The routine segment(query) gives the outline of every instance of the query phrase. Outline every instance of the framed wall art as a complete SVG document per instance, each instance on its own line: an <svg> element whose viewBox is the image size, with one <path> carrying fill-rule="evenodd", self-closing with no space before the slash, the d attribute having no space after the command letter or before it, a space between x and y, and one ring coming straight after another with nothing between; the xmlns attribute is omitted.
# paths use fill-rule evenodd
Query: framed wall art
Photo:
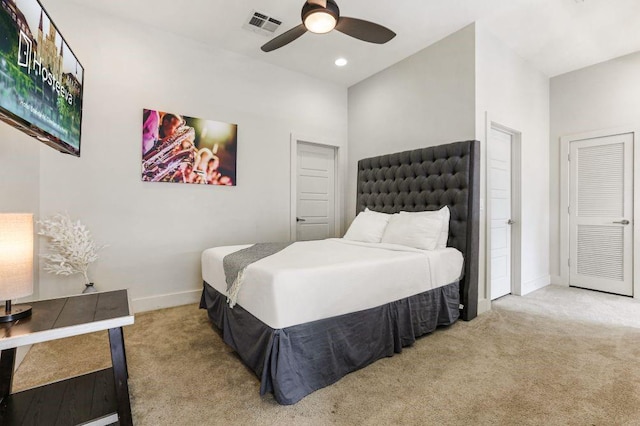
<svg viewBox="0 0 640 426"><path fill-rule="evenodd" d="M174 113L148 109L144 109L142 127L142 180L150 182L169 182L180 183L236 186L237 125L210 120L190 117Z"/></svg>

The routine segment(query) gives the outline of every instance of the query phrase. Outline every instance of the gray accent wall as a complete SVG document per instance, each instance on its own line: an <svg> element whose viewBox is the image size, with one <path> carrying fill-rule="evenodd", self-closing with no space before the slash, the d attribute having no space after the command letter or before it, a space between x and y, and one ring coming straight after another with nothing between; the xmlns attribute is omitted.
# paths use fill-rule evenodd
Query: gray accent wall
<svg viewBox="0 0 640 426"><path fill-rule="evenodd" d="M548 227L549 153L547 143L549 127L549 79L492 35L489 28L479 22L464 28L377 74L349 88L348 96L349 118L349 158L346 200L347 226L355 215L355 193L356 162L360 159L388 153L436 145L463 139L476 139L481 141L481 183L479 301L478 312L484 312L490 308L485 282L486 246L485 190L486 114L490 114L492 119L521 132L523 164L522 171L522 223L521 288L516 292L524 294L549 284L549 240L545 231Z"/></svg>
<svg viewBox="0 0 640 426"><path fill-rule="evenodd" d="M475 39L474 26L470 25L384 70L349 88L348 93L349 133L347 190L346 195L347 226L355 216L357 161L364 158L461 140L473 139L475 135Z"/></svg>

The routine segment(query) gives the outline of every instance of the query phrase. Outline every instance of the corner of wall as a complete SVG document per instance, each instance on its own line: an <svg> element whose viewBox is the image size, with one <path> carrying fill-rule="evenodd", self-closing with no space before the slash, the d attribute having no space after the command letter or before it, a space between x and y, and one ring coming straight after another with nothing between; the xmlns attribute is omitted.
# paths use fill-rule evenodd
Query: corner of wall
<svg viewBox="0 0 640 426"><path fill-rule="evenodd" d="M488 298L483 298L478 300L478 315L482 314L491 310L491 302Z"/></svg>
<svg viewBox="0 0 640 426"><path fill-rule="evenodd" d="M549 236L540 234L539 229L549 229L548 173L543 175L549 164L548 143L549 127L549 79L541 72L511 49L481 22L477 22L475 27L476 107L476 138L482 141L482 197L487 208L487 162L487 132L490 125L489 119L520 133L520 157L528 160L521 165L520 193L528 195L522 197L520 207L522 228L521 232L521 293L526 294L549 284ZM489 284L485 265L489 256L485 253L490 232L486 229L486 209L481 210L482 229L481 238L482 279L485 285L485 298L489 293Z"/></svg>
<svg viewBox="0 0 640 426"><path fill-rule="evenodd" d="M532 280L527 281L522 284L522 292L521 296L523 296L533 292L547 286L551 284L551 278L549 275L545 275Z"/></svg>

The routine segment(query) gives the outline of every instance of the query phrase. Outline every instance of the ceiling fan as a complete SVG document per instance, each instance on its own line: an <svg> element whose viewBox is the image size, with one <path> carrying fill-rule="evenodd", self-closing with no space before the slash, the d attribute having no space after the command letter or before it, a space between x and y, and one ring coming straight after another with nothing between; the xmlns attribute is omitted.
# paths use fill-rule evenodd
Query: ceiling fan
<svg viewBox="0 0 640 426"><path fill-rule="evenodd" d="M372 43L383 44L392 39L396 34L384 26L360 19L340 16L339 8L334 0L307 0L303 6L301 16L303 22L297 26L276 37L262 46L261 49L265 52L269 52L284 46L290 43L298 38L308 31L319 34L327 33L334 29L355 38Z"/></svg>

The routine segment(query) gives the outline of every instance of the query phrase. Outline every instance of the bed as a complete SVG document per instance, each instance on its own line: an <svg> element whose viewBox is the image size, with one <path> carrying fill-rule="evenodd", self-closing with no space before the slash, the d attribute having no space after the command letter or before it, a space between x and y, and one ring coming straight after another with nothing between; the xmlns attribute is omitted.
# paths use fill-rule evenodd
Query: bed
<svg viewBox="0 0 640 426"><path fill-rule="evenodd" d="M224 340L260 378L260 394L271 392L279 404L293 404L312 392L335 382L345 375L377 360L401 352L403 347L413 344L416 338L433 331L436 327L450 325L458 319L472 320L477 312L479 185L479 141L465 141L365 159L358 161L357 214L366 210L383 213L434 211L448 205L450 216L446 248L426 251L395 244L377 244L336 239L296 243L286 246L246 267L236 304L232 309L227 302L228 289L223 262L228 255L252 249L250 245L218 247L206 250L202 253L203 290L200 307L207 310L209 319L220 331Z"/></svg>

